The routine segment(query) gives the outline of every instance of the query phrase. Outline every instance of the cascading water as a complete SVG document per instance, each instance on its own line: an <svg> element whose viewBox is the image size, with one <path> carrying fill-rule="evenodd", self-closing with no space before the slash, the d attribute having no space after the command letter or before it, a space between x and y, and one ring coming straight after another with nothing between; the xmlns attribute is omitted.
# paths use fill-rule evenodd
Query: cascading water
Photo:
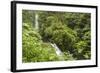
<svg viewBox="0 0 100 73"><path fill-rule="evenodd" d="M64 60L63 55L62 57L63 53L62 52L54 42L54 44L50 43L52 47L54 47L56 54L58 55L60 60Z"/></svg>
<svg viewBox="0 0 100 73"><path fill-rule="evenodd" d="M35 28L38 29L39 28L38 19L38 13L35 13Z"/></svg>
<svg viewBox="0 0 100 73"><path fill-rule="evenodd" d="M62 56L62 52L61 51L55 43L53 45L51 42L51 46L55 48L56 54L60 56L61 54Z"/></svg>

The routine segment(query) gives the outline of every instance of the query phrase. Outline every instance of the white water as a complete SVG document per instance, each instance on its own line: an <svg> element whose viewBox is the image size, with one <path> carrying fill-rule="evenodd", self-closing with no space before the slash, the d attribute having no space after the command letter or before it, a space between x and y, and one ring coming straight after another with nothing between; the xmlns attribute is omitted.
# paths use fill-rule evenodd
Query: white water
<svg viewBox="0 0 100 73"><path fill-rule="evenodd" d="M60 56L62 55L62 52L61 51L55 43L53 45L51 42L51 46L54 47L57 55Z"/></svg>
<svg viewBox="0 0 100 73"><path fill-rule="evenodd" d="M35 28L38 29L39 28L38 21L38 13L35 13Z"/></svg>

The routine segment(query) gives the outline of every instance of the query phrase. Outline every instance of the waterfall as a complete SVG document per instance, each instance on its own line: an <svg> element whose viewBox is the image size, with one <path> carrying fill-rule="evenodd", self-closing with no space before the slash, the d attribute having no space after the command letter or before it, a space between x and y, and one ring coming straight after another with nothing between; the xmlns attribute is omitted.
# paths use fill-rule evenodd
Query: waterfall
<svg viewBox="0 0 100 73"><path fill-rule="evenodd" d="M51 42L51 46L54 47L57 55L60 56L62 55L62 52L61 51L55 43L53 45Z"/></svg>
<svg viewBox="0 0 100 73"><path fill-rule="evenodd" d="M54 47L56 53L59 57L59 60L63 60L64 61L63 53L62 52L54 42L54 44L50 43L52 47Z"/></svg>
<svg viewBox="0 0 100 73"><path fill-rule="evenodd" d="M39 28L38 21L38 13L35 13L35 28L38 29Z"/></svg>

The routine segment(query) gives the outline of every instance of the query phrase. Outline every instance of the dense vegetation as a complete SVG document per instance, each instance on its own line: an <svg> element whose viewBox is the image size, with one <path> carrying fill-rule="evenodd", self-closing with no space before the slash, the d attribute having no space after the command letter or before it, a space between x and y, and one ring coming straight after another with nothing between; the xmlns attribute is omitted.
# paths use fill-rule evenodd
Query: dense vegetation
<svg viewBox="0 0 100 73"><path fill-rule="evenodd" d="M22 16L23 18L23 24L22 29L23 27L22 38L23 38L22 41L23 41L22 45L23 49L22 48L23 56L22 54L23 60L23 62L38 62L51 61L72 60L81 60L90 59L91 57L91 31L90 27L91 27L90 19L91 17L89 13L85 13L63 12L59 12L43 11L39 11L23 10ZM51 46L50 43L55 43L60 49L63 52L62 56L59 56L57 55L55 50L54 47ZM39 27L37 30L35 27L36 17L35 19L36 13L38 16L38 21Z"/></svg>

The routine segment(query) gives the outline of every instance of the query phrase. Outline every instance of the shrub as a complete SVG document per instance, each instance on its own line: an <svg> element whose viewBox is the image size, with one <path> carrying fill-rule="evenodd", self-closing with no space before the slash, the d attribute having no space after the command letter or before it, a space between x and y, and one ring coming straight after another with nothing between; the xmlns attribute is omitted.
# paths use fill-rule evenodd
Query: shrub
<svg viewBox="0 0 100 73"><path fill-rule="evenodd" d="M23 58L23 62L37 62L52 61L59 60L59 58L56 54L54 48L48 43L44 43L41 39L41 35L40 37L39 33L34 30L29 29L29 28L28 24L26 24L24 25L23 23L23 33L22 38L23 36L22 42L23 40L22 45L22 49L23 53L22 51Z"/></svg>

